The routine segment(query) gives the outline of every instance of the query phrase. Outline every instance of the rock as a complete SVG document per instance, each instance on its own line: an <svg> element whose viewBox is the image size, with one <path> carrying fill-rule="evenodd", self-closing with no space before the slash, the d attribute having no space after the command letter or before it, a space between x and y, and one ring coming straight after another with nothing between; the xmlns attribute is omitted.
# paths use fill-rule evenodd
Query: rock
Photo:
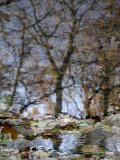
<svg viewBox="0 0 120 160"><path fill-rule="evenodd" d="M120 114L115 114L117 115L110 115L108 118L107 116L106 122L110 125L120 127Z"/></svg>
<svg viewBox="0 0 120 160"><path fill-rule="evenodd" d="M50 138L46 139L44 139L41 137L37 137L37 138L30 142L29 145L32 147L37 147L35 148L39 150L44 149L46 151L52 150L53 148L53 143L51 139Z"/></svg>
<svg viewBox="0 0 120 160"><path fill-rule="evenodd" d="M115 110L118 111L120 110L120 107L119 106L115 106Z"/></svg>
<svg viewBox="0 0 120 160"><path fill-rule="evenodd" d="M81 155L77 154L79 155L76 154L75 155L65 156L60 157L60 160L87 160L86 157L83 156L85 155Z"/></svg>
<svg viewBox="0 0 120 160"><path fill-rule="evenodd" d="M120 99L120 94L118 94L118 98Z"/></svg>
<svg viewBox="0 0 120 160"><path fill-rule="evenodd" d="M46 152L42 150L39 150L33 153L33 155L38 159L45 158L49 158L49 154Z"/></svg>
<svg viewBox="0 0 120 160"><path fill-rule="evenodd" d="M81 127L87 127L94 124L94 120L80 120L82 121L78 121L77 125Z"/></svg>
<svg viewBox="0 0 120 160"><path fill-rule="evenodd" d="M104 132L110 132L111 134L112 130L112 127L108 125L103 125L102 127Z"/></svg>
<svg viewBox="0 0 120 160"><path fill-rule="evenodd" d="M8 109L8 106L6 104L2 103L0 105L0 111L4 111Z"/></svg>
<svg viewBox="0 0 120 160"><path fill-rule="evenodd" d="M15 156L11 156L10 155L9 160L17 160L19 159Z"/></svg>
<svg viewBox="0 0 120 160"><path fill-rule="evenodd" d="M120 128L116 126L113 126L112 129L112 133L119 134L120 134Z"/></svg>
<svg viewBox="0 0 120 160"><path fill-rule="evenodd" d="M102 127L102 123L101 122L97 122L95 125L95 128L101 128Z"/></svg>
<svg viewBox="0 0 120 160"><path fill-rule="evenodd" d="M120 143L117 143L115 144L117 152L120 152Z"/></svg>
<svg viewBox="0 0 120 160"><path fill-rule="evenodd" d="M100 160L100 156L94 155L92 157L93 160Z"/></svg>
<svg viewBox="0 0 120 160"><path fill-rule="evenodd" d="M114 111L114 107L112 106L113 107L109 107L107 111L109 112L107 113L113 113Z"/></svg>
<svg viewBox="0 0 120 160"><path fill-rule="evenodd" d="M53 150L50 152L49 151L50 157L54 158L59 156L59 153Z"/></svg>
<svg viewBox="0 0 120 160"><path fill-rule="evenodd" d="M10 107L9 111L11 111L19 114L21 109L22 108L24 107L20 104L15 104L13 105L11 106L13 107Z"/></svg>
<svg viewBox="0 0 120 160"><path fill-rule="evenodd" d="M104 149L96 145L84 145L81 149L81 151L85 154L94 154L97 155L95 154L100 155L104 155L105 153Z"/></svg>
<svg viewBox="0 0 120 160"><path fill-rule="evenodd" d="M114 152L105 151L107 152L104 153L108 156L114 155Z"/></svg>
<svg viewBox="0 0 120 160"><path fill-rule="evenodd" d="M64 125L65 124L70 123L68 122L73 122L78 123L80 121L78 119L74 118L68 114L62 114L64 113L60 114L59 113L58 120L59 122Z"/></svg>

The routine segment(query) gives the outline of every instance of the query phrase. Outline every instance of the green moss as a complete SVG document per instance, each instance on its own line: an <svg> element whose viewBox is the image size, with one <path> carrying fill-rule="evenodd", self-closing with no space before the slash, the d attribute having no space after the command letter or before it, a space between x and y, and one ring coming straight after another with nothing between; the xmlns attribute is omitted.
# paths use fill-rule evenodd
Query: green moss
<svg viewBox="0 0 120 160"><path fill-rule="evenodd" d="M92 123L87 121L86 121L82 121L79 123L77 123L77 126L83 127L88 126Z"/></svg>
<svg viewBox="0 0 120 160"><path fill-rule="evenodd" d="M0 143L4 143L8 141L8 139L7 135L1 134L0 141Z"/></svg>
<svg viewBox="0 0 120 160"><path fill-rule="evenodd" d="M11 96L7 96L6 99L6 104L9 106L11 106L13 102L13 100Z"/></svg>

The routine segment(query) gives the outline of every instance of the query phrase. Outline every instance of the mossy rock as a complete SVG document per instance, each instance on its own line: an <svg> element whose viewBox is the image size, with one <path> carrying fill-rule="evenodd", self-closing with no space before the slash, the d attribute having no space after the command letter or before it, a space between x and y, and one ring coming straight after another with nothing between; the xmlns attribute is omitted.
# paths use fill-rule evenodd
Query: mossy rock
<svg viewBox="0 0 120 160"><path fill-rule="evenodd" d="M90 125L86 127L81 127L80 129L80 133L84 133L82 134L86 133L86 134L92 131L94 131L94 126L92 125Z"/></svg>
<svg viewBox="0 0 120 160"><path fill-rule="evenodd" d="M97 129L102 127L102 123L101 122L97 122L95 125L95 129L96 127Z"/></svg>
<svg viewBox="0 0 120 160"><path fill-rule="evenodd" d="M77 123L77 126L81 127L85 127L91 125L93 125L93 122L91 121L79 121L81 122Z"/></svg>
<svg viewBox="0 0 120 160"><path fill-rule="evenodd" d="M81 149L81 150L83 154L87 154L100 155L105 155L105 150L102 148L96 145L84 145Z"/></svg>
<svg viewBox="0 0 120 160"><path fill-rule="evenodd" d="M104 132L108 132L111 133L112 131L112 127L107 125L103 125L102 128L102 129Z"/></svg>

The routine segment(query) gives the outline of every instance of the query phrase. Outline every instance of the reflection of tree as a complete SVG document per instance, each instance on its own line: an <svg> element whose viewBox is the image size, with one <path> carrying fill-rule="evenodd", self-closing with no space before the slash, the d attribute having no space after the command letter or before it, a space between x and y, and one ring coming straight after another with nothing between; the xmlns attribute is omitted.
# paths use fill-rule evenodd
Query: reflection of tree
<svg viewBox="0 0 120 160"><path fill-rule="evenodd" d="M1 23L2 36L6 39L9 46L17 51L16 55L18 59L15 66L16 68L14 80L14 84L12 84L13 91L12 98L13 99L16 93L16 89L19 82L23 83L26 88L28 85L30 90L37 90L36 94L39 99L48 98L51 94L56 94L56 104L55 111L56 117L62 110L63 92L65 92L68 88L67 95L75 104L79 112L79 107L74 95L72 95L72 91L75 90L74 85L78 84L78 88L80 85L81 92L77 93L82 99L88 116L90 116L90 106L96 106L98 97L100 98L103 105L104 115L107 115L107 111L109 103L109 97L114 88L119 88L119 83L115 84L117 73L119 69L120 60L119 53L119 14L118 9L114 12L114 4L112 4L112 12L106 7L107 12L101 8L102 14L98 10L97 14L99 15L96 19L96 15L91 20L91 13L94 14L95 6L100 3L93 0L86 3L86 1L64 0L63 1L55 0L36 1L30 0L25 1L26 7L17 2L11 3L15 0L7 0L3 3L0 3L0 6L5 5L7 10L7 14L5 14L5 9L2 10L4 16L8 14L8 17L2 18ZM15 33L19 38L19 42L15 43L13 33ZM102 15L105 13L112 15L106 20L106 15ZM13 18L16 22L14 25L9 23L14 23ZM103 99L97 95L103 95ZM30 65L28 60L32 60ZM8 38L11 37L12 41ZM35 102L29 102L29 104ZM13 55L15 54L13 50ZM104 9L104 2L103 7Z"/></svg>
<svg viewBox="0 0 120 160"><path fill-rule="evenodd" d="M55 13L52 12L45 17L47 19L52 18L51 15L56 19L56 21L54 20L55 25L53 23L51 27L49 24L49 29L48 26L48 21L46 22L43 18L41 24L40 21L38 17L37 10L35 3L31 0L30 1L33 12L33 17L36 25L33 25L34 32L30 33L32 38L35 38L36 44L44 48L45 52L46 55L54 73L56 76L54 93L56 93L56 115L57 115L61 112L62 108L62 102L63 98L62 91L64 88L62 84L63 83L63 79L66 73L71 57L74 53L75 49L75 43L76 35L78 34L80 26L80 22L82 21L83 17L92 7L94 3L94 0L80 15L79 10L79 9L83 3L77 3L77 5L75 1L70 1L69 3L65 1L58 3L58 4L61 9L58 11L54 11ZM62 38L66 43L65 47L60 48L58 43L56 47L55 41L57 41ZM66 32L62 31L62 29L63 31L67 25L68 28ZM58 14L62 12L63 13L63 17ZM55 8L55 3L53 3L53 4ZM50 4L48 6L52 8ZM36 32L36 35L33 34ZM63 28L61 28L62 26L63 24ZM58 57L58 61L57 59L56 57ZM25 18L28 19L28 17ZM63 35L64 37L61 36Z"/></svg>
<svg viewBox="0 0 120 160"><path fill-rule="evenodd" d="M22 35L21 40L22 44L21 45L21 50L19 56L19 63L17 68L15 80L13 88L12 96L12 100L13 100L16 93L16 90L18 86L20 76L21 72L21 69L23 65L24 55L24 47L25 43L24 34L24 29Z"/></svg>
<svg viewBox="0 0 120 160"><path fill-rule="evenodd" d="M12 3L12 2L16 2L16 0L5 0L0 2L0 7L8 5Z"/></svg>
<svg viewBox="0 0 120 160"><path fill-rule="evenodd" d="M96 46L97 62L94 67L97 68L98 68L96 73L93 68L90 74L90 71L88 74L86 71L86 75L91 75L92 78L89 82L87 81L87 85L86 84L85 86L86 90L85 95L86 95L85 102L88 106L87 107L89 113L89 108L92 101L96 96L96 95L100 93L103 95L103 99L101 100L101 104L103 107L103 112L105 116L109 113L107 113L109 106L109 102L110 94L115 88L119 89L120 85L120 83L116 83L117 71L119 69L120 65L120 57L119 50L120 52L119 43L120 38L118 32L119 34L119 28L118 26L120 25L118 15L116 12L109 18L108 22L104 21L104 17L99 19L93 26L93 29L87 34L96 33L93 37L94 37L93 43L95 44L96 42ZM88 99L89 93L89 87L87 86L91 80L91 83L93 95L89 98ZM94 51L94 45L93 47L93 53Z"/></svg>

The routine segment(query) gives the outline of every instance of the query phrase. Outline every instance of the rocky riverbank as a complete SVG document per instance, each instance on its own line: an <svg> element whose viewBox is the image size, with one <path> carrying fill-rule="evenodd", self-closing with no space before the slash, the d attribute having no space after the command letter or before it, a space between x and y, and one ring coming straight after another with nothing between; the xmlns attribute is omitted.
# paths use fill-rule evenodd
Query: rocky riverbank
<svg viewBox="0 0 120 160"><path fill-rule="evenodd" d="M70 117L66 115L61 115L56 119L53 117L39 117L35 119L26 119L19 115L11 113L0 113L0 125L1 129L0 140L0 160L19 160L23 159L30 160L85 160L119 160L120 154L120 114L112 115L101 120L102 121L96 122L95 120L91 119L84 120L80 120Z"/></svg>

